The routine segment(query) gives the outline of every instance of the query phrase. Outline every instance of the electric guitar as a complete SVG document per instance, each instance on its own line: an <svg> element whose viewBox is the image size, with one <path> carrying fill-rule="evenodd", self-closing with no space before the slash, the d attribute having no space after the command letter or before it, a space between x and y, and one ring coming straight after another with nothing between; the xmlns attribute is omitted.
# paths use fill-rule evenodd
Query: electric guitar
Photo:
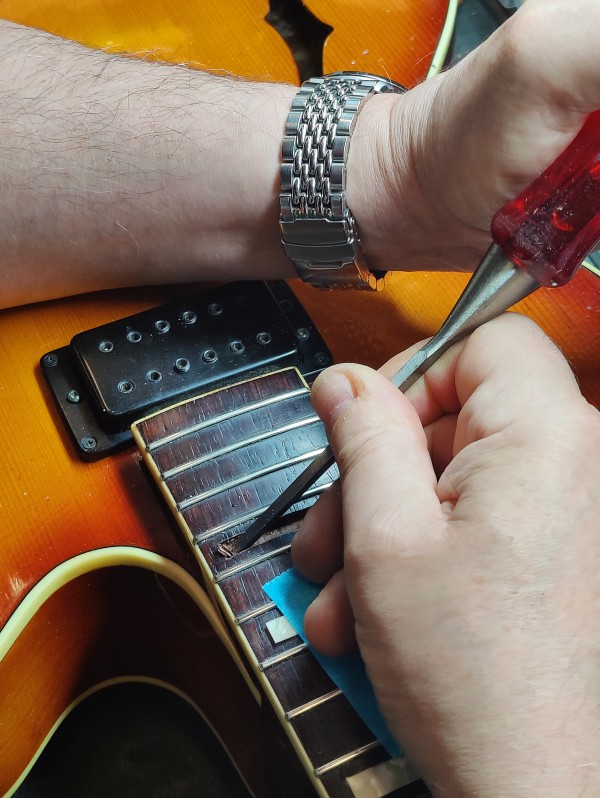
<svg viewBox="0 0 600 798"><path fill-rule="evenodd" d="M270 477L287 479L322 443L322 431L308 409L306 385L295 370L279 368L291 352L303 359L301 329L324 339L325 347L311 353L314 367L323 367L330 359L360 361L374 366L438 328L468 278L458 274L397 274L385 293L328 296L293 281L293 290L309 320L300 327L285 320L279 354L235 388L231 372L197 392L205 398L186 400L157 423L163 430L183 413L198 435L198 424L210 421L222 439L215 451L194 449L194 475L202 474L198 502L177 481L188 473L180 443L188 437L183 426L165 441L142 418L156 410L155 404L132 417L138 448L121 428L97 433L108 452L84 451L95 434L77 433L78 413L85 408L78 386L57 397L52 369L62 368L62 350L77 334L162 304L166 289L110 292L8 310L0 314L0 410L4 424L0 507L0 795L12 795L66 714L83 698L103 686L124 679L148 680L175 688L201 711L225 746L253 795L266 795L262 728L265 704L272 707L315 795L360 798L370 795L360 774L373 774L381 794L420 795L424 788L390 777L387 756L294 638L275 643L265 625L277 615L260 590L265 579L286 567L294 516L239 562L239 570L224 577L212 552L213 533L203 538L190 519L195 513L210 519L202 527L228 535L266 504L276 487ZM3 16L96 46L131 52L153 51L158 57L298 83L299 73L287 42L263 20L270 9L235 5L230 17L255 39L242 66L234 36L221 35L218 48L202 50L199 43L219 20L219 10L193 7L182 12L176 3L146 2L142 25L133 5L110 2L55 6L5 1ZM343 67L387 74L409 86L443 64L455 4L436 0L398 3L398 15L386 16L387 50L368 37L380 32L380 21L348 26L343 8L314 1L303 7L331 29L321 53L323 72ZM559 292L539 291L518 308L536 319L566 352L589 399L600 402L597 277L583 269L573 282ZM247 428L260 422L267 437L253 441L264 459L243 460L248 451ZM246 418L220 420L217 395L246 410ZM213 502L224 484L241 498L216 512ZM290 431L283 404L296 402L293 417L302 424ZM168 292L174 301L190 292L175 287ZM306 503L310 503L333 475L328 475ZM294 345L286 343L291 329L297 331ZM245 488L233 484L242 470ZM168 449L169 464L157 462ZM57 363L45 357L59 352ZM275 18L282 9L271 3Z"/></svg>

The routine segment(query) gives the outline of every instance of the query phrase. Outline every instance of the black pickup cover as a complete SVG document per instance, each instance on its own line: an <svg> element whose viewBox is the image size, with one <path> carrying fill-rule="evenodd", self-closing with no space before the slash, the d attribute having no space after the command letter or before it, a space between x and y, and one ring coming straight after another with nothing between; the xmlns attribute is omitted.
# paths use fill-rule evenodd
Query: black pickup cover
<svg viewBox="0 0 600 798"><path fill-rule="evenodd" d="M289 366L296 366L310 383L322 369L331 363L331 356L323 340L293 293L283 281L267 283L254 281L233 283L76 334L69 346L44 354L41 365L80 455L87 459L97 459L131 443L130 424L154 409L168 406L193 395Z"/></svg>

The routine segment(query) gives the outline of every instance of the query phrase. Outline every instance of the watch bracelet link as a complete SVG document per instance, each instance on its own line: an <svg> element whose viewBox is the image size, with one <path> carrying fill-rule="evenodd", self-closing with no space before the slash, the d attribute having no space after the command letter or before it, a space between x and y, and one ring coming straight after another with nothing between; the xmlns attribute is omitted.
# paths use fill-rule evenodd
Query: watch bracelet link
<svg viewBox="0 0 600 798"><path fill-rule="evenodd" d="M365 73L342 72L310 79L303 84L294 99L288 116L282 148L280 203L280 222L283 246L303 281L322 288L360 288L378 290L383 286L385 272L370 271L365 261L354 218L346 202L346 161L352 133L358 113L371 95L385 92L404 93L404 87L388 79Z"/></svg>

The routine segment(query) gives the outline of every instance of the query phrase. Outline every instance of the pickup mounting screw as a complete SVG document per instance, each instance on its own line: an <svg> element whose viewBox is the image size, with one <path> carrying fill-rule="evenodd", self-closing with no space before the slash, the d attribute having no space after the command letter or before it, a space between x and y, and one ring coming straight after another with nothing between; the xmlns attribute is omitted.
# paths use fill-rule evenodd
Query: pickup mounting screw
<svg viewBox="0 0 600 798"><path fill-rule="evenodd" d="M190 361L186 358L178 358L174 364L174 370L179 373L185 373L189 371L190 367Z"/></svg>
<svg viewBox="0 0 600 798"><path fill-rule="evenodd" d="M55 367L58 363L58 356L54 353L50 353L45 355L43 359L44 366L49 367Z"/></svg>
<svg viewBox="0 0 600 798"><path fill-rule="evenodd" d="M80 402L80 395L78 391L74 389L71 389L67 394L66 398L69 403L75 404Z"/></svg>
<svg viewBox="0 0 600 798"><path fill-rule="evenodd" d="M97 447L97 441L94 437L90 436L85 436L79 440L79 444L82 449L88 452L94 451Z"/></svg>

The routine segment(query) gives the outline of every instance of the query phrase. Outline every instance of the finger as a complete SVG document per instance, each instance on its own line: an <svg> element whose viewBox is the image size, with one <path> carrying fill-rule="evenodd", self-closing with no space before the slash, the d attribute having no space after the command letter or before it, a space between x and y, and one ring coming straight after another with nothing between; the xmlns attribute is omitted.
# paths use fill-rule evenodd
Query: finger
<svg viewBox="0 0 600 798"><path fill-rule="evenodd" d="M459 416L457 412L452 414L444 415L440 418L424 427L424 430L430 455L435 473L438 478L444 471L451 461L454 455L454 448L457 422Z"/></svg>
<svg viewBox="0 0 600 798"><path fill-rule="evenodd" d="M436 475L440 475L453 457L455 429L459 411L461 407L453 377L453 361L459 356L464 344L457 344L436 364L432 367L441 377L432 382L430 374L420 379L409 388L405 394L417 411L423 425L430 454ZM393 357L378 370L388 378L392 378L404 365L428 340L424 340Z"/></svg>
<svg viewBox="0 0 600 798"><path fill-rule="evenodd" d="M314 602L307 609L304 620L304 630L311 645L323 654L330 656L339 656L351 653L357 648L355 633L354 616L348 596L345 583L344 573L341 569L330 579Z"/></svg>
<svg viewBox="0 0 600 798"><path fill-rule="evenodd" d="M446 415L456 414L461 407L454 379L454 363L461 353L465 345L464 341L458 343L447 352L421 377L407 390L405 394L415 408L424 427L432 424ZM420 350L430 339L425 339L393 357L378 370L391 381L394 376L416 352ZM434 375L438 378L433 379Z"/></svg>
<svg viewBox="0 0 600 798"><path fill-rule="evenodd" d="M295 566L304 577L315 584L324 584L343 564L343 546L341 498L339 482L335 482L331 487L324 492L318 500L307 512L298 531L292 541L291 553Z"/></svg>
<svg viewBox="0 0 600 798"><path fill-rule="evenodd" d="M473 441L510 429L525 443L540 436L541 430L560 427L562 418L577 400L582 401L581 393L568 363L556 346L533 321L516 313L508 313L477 330L467 341L453 364L444 364L448 372L432 371L427 380L427 389L435 395L453 368L457 396L461 407L455 442L455 453Z"/></svg>
<svg viewBox="0 0 600 798"><path fill-rule="evenodd" d="M373 560L380 555L384 558L390 545L407 544L416 535L426 538L439 532L440 509L435 492L436 477L427 448L427 440L418 416L411 404L384 376L365 367L345 364L332 367L320 375L313 386L313 405L325 423L340 472L342 485L346 566L349 549L348 544L354 542L358 548L364 547L366 556ZM391 541L390 527L392 520L400 539ZM414 518L422 519L424 523L416 528Z"/></svg>
<svg viewBox="0 0 600 798"><path fill-rule="evenodd" d="M555 345L533 321L516 313L507 313L477 329L470 337L451 348L407 391L407 396L415 408L426 430L432 457L437 468L472 441L492 434L512 424L524 421L526 426L533 431L541 424L554 424L566 404L571 404L574 396L580 396L579 388L568 363ZM394 357L382 367L381 372L389 377L396 373L411 355L415 348ZM453 423L443 419L457 414L458 427L452 454L448 449Z"/></svg>
<svg viewBox="0 0 600 798"><path fill-rule="evenodd" d="M297 568L304 577L317 584L324 584L343 564L342 510L339 483L335 483L309 510L292 542L292 557ZM439 391L435 395L424 386L415 391L415 400L424 419L430 421L424 429L436 476L442 472L452 457L456 414L444 414L460 406L451 380L448 398L440 395L445 392ZM408 350L395 357L380 370L391 377L422 344L417 344ZM334 410L337 401L334 396Z"/></svg>

